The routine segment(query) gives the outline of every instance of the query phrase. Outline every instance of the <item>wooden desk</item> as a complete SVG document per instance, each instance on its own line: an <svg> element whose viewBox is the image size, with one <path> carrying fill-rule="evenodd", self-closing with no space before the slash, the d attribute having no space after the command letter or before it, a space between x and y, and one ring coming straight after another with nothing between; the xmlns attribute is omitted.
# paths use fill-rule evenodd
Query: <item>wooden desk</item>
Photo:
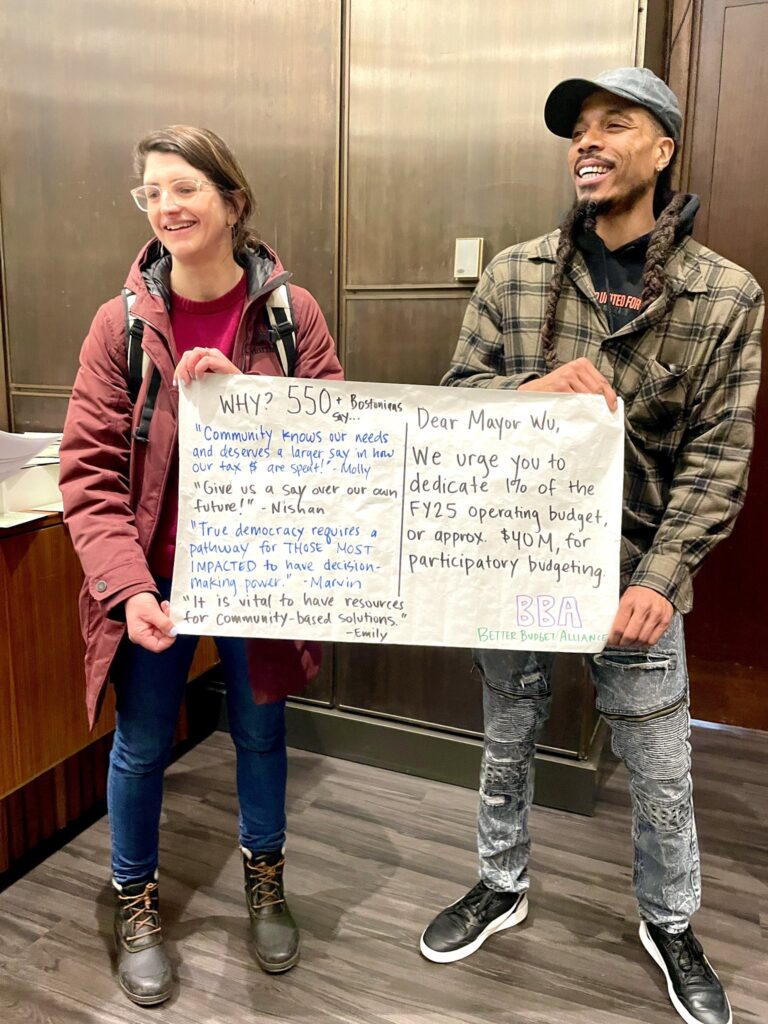
<svg viewBox="0 0 768 1024"><path fill-rule="evenodd" d="M84 649L78 620L77 597L83 576L60 515L53 515L0 534L0 614L5 626L0 644L0 683L2 695L0 706L0 799L110 732L114 727L114 702L111 692L107 695L104 711L93 733L89 732L84 701L83 659Z"/></svg>

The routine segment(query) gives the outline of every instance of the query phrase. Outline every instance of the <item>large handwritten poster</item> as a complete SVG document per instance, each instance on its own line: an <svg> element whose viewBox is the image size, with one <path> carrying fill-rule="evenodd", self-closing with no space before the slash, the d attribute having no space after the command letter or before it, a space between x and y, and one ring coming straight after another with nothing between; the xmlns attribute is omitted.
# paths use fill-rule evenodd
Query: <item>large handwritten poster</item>
<svg viewBox="0 0 768 1024"><path fill-rule="evenodd" d="M588 652L603 648L618 603L623 447L623 412L610 413L603 397L466 388L444 388L210 374L180 392L180 505L171 615L182 633Z"/></svg>

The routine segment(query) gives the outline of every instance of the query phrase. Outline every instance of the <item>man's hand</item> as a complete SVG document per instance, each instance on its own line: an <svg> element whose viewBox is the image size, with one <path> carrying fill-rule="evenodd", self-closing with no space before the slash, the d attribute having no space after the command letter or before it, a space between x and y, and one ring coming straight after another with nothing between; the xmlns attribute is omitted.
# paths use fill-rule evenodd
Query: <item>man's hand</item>
<svg viewBox="0 0 768 1024"><path fill-rule="evenodd" d="M564 364L545 376L522 384L518 390L547 392L603 394L610 410L614 412L617 408L617 397L615 392L607 381L586 357L581 358Z"/></svg>
<svg viewBox="0 0 768 1024"><path fill-rule="evenodd" d="M630 647L650 647L657 643L667 628L672 618L674 611L673 605L659 593L644 586L629 586L622 596L617 613L607 642L609 646Z"/></svg>
<svg viewBox="0 0 768 1024"><path fill-rule="evenodd" d="M171 635L173 623L168 616L170 606L167 600L159 604L154 594L143 592L128 598L125 603L125 616L129 640L156 654L169 648L175 642L175 635Z"/></svg>

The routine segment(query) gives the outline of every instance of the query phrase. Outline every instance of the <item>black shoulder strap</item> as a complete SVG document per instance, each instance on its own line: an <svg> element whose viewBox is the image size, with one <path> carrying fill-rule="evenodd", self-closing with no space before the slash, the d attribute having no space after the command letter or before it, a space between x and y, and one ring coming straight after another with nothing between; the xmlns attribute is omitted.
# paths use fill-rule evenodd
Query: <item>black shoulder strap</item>
<svg viewBox="0 0 768 1024"><path fill-rule="evenodd" d="M143 336L144 324L142 320L132 316L131 309L136 295L125 287L122 292L124 308L126 355L127 356L129 393L133 404L137 400L143 377L143 352L141 344Z"/></svg>
<svg viewBox="0 0 768 1024"><path fill-rule="evenodd" d="M160 374L156 366L154 366L148 387L144 404L142 408L139 424L134 435L137 441L146 443L148 441L149 429L160 384Z"/></svg>
<svg viewBox="0 0 768 1024"><path fill-rule="evenodd" d="M126 355L127 357L129 394L133 405L137 400L148 361L142 348L144 321L130 313L136 295L125 287L122 292L124 306ZM150 424L160 383L160 375L157 367L153 367L152 374L135 436L136 441L147 442Z"/></svg>
<svg viewBox="0 0 768 1024"><path fill-rule="evenodd" d="M296 331L290 290L287 285L281 285L270 294L267 300L266 309L270 330L270 335L285 375L290 377L294 375L297 358ZM133 404L137 400L146 368L145 354L142 348L144 322L130 313L136 295L124 287L122 293L124 306L126 350L129 376L129 393ZM160 376L157 366L153 368L139 422L134 439L144 443L148 441L149 429L160 384Z"/></svg>

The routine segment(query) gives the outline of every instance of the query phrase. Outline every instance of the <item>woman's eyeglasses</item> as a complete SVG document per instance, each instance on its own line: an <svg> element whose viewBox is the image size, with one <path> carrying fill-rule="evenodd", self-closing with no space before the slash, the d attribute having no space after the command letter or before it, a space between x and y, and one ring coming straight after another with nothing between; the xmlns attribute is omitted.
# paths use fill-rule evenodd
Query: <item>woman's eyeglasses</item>
<svg viewBox="0 0 768 1024"><path fill-rule="evenodd" d="M197 179L178 179L165 188L155 185L143 185L131 190L131 194L138 208L144 212L159 205L162 199L163 193L168 193L174 202L181 203L194 200L199 192L204 189L216 189L215 185L208 181Z"/></svg>

